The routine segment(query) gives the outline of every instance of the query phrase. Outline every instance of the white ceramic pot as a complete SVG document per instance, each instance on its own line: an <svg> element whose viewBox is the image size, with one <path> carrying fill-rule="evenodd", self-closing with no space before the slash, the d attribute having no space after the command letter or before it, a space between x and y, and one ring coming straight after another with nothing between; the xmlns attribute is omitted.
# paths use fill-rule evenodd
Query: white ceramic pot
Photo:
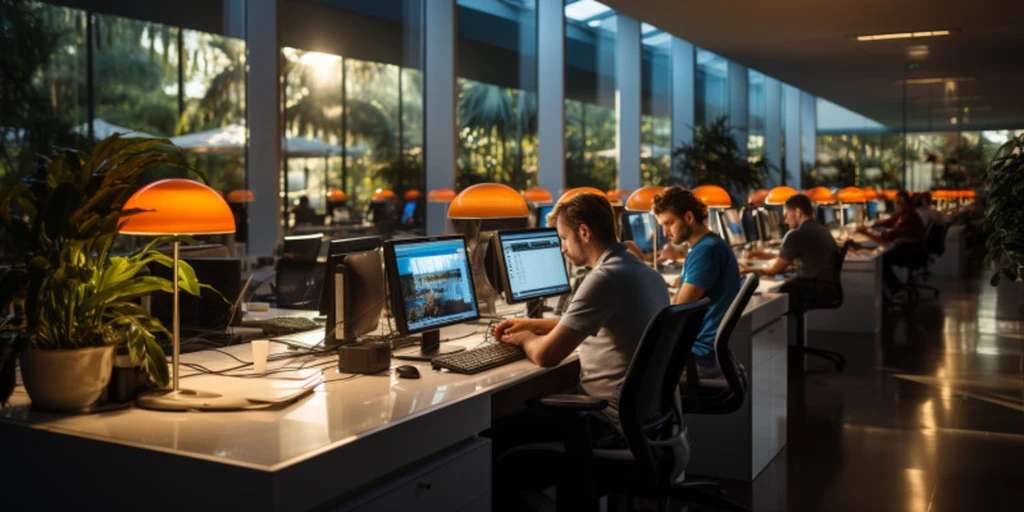
<svg viewBox="0 0 1024 512"><path fill-rule="evenodd" d="M20 367L25 388L34 404L50 409L75 412L83 410L97 401L109 383L112 371L114 358L114 346L104 346L66 350L40 350L32 349L23 351L20 356Z"/></svg>

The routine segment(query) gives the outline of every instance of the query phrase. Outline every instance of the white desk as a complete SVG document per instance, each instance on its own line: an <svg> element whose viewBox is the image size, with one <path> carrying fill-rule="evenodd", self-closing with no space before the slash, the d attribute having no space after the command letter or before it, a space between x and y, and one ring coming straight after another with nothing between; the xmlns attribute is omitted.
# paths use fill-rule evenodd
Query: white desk
<svg viewBox="0 0 1024 512"><path fill-rule="evenodd" d="M882 255L889 249L881 245L878 249L859 251L850 251L844 263L841 277L843 289L843 304L839 308L830 310L814 310L806 314L806 326L808 330L821 331L873 333L881 330L882 320L882 299L883 293L882 270Z"/></svg>

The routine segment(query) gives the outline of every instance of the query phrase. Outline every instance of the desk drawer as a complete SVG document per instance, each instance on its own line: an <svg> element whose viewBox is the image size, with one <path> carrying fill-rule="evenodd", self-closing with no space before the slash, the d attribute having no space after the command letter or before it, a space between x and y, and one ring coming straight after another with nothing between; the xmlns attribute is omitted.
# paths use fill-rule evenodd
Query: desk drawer
<svg viewBox="0 0 1024 512"><path fill-rule="evenodd" d="M372 495L350 510L365 512L408 510L425 511L457 511L474 503L479 506L478 499L491 493L491 442L486 439L479 439L449 452L445 452L409 470L386 478L378 490L371 491ZM471 506L471 510L480 510Z"/></svg>

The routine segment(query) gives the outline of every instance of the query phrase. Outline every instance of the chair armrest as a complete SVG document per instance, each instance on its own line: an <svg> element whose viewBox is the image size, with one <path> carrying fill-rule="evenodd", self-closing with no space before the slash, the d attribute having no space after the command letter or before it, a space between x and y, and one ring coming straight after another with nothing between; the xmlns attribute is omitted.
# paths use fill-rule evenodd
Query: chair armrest
<svg viewBox="0 0 1024 512"><path fill-rule="evenodd" d="M571 411L599 411L605 409L609 405L607 400L595 398L584 394L553 394L541 398L538 403L542 406Z"/></svg>

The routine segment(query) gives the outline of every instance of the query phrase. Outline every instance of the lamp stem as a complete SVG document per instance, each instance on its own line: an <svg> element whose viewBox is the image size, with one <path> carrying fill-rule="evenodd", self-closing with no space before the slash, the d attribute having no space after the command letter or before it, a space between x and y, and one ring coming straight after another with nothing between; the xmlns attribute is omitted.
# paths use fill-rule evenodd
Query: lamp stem
<svg viewBox="0 0 1024 512"><path fill-rule="evenodd" d="M657 217L655 217L653 223L654 239L652 261L652 268L657 271L658 269L657 262L658 258L659 246L659 229Z"/></svg>
<svg viewBox="0 0 1024 512"><path fill-rule="evenodd" d="M172 338L172 365L173 393L179 392L179 370L180 348L179 315L179 304L178 295L179 285L178 281L179 271L179 241L175 240L173 243L173 270L172 274L173 288L173 306L172 321L173 325Z"/></svg>

